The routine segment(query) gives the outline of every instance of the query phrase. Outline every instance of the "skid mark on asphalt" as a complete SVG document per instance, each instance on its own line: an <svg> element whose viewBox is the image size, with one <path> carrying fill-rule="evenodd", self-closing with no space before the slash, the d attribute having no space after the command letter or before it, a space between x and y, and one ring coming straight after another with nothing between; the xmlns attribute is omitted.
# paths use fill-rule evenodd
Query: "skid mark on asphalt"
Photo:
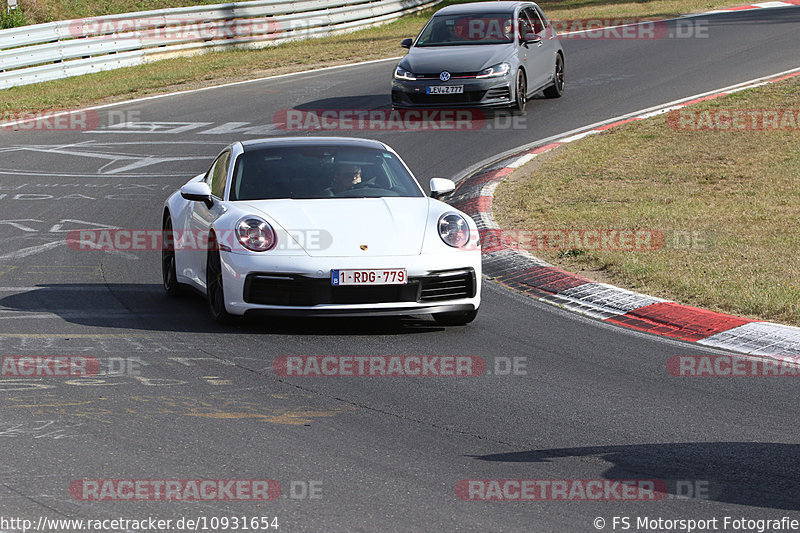
<svg viewBox="0 0 800 533"><path fill-rule="evenodd" d="M156 360L170 366L189 367L200 361L216 362L225 366L235 366L234 362L222 359L203 357L197 357L197 350L181 340L164 336L155 336L148 334L125 333L121 334L108 333L104 334L93 334L64 332L51 334L39 333L0 333L0 352L7 354L14 352L38 352L38 354L56 352L84 353L94 355L104 354L126 356L134 352L138 355L162 355ZM237 358L247 360L255 358Z"/></svg>
<svg viewBox="0 0 800 533"><path fill-rule="evenodd" d="M204 376L199 378L211 385L217 386L232 385L233 383L232 381L218 376Z"/></svg>
<svg viewBox="0 0 800 533"><path fill-rule="evenodd" d="M331 417L336 415L343 411L343 409L324 411L305 410L301 408L299 409L294 409L278 415L267 415L244 412L192 414L186 415L205 418L220 419L257 419L265 422L288 425L302 425L309 424L317 418L327 417Z"/></svg>
<svg viewBox="0 0 800 533"><path fill-rule="evenodd" d="M0 438L10 438L29 437L35 439L49 439L58 440L66 438L72 438L78 436L70 431L85 424L82 422L75 423L61 420L37 420L18 423L4 423L0 424Z"/></svg>
<svg viewBox="0 0 800 533"><path fill-rule="evenodd" d="M238 361L252 363L265 361L264 357L242 356L231 356L224 358L207 356L203 350L173 334L133 333L88 333L63 331L56 333L0 333L0 352L7 353L11 350L18 351L48 351L52 350L83 351L88 353L101 352L105 354L115 354L124 355L133 352L156 355L166 354L165 358L159 358L158 362L177 367L194 367L200 365L214 364L226 367L236 366ZM215 333L196 337L195 341L206 348L214 338ZM216 375L213 371L207 372L209 376Z"/></svg>
<svg viewBox="0 0 800 533"><path fill-rule="evenodd" d="M271 406L245 400L213 398L201 399L189 396L141 395L128 397L124 405L110 405L113 400L101 397L80 401L59 401L60 395L44 393L35 396L25 395L7 398L4 408L14 412L25 411L32 416L60 417L69 416L105 423L119 422L120 417L144 418L180 416L230 421L255 419L268 423L283 425L304 425L323 418L332 417L342 413L357 410L352 406L344 406L328 409L322 409L308 405L291 406L277 405ZM306 401L302 396L293 396L292 399Z"/></svg>
<svg viewBox="0 0 800 533"><path fill-rule="evenodd" d="M54 362L57 358L74 357L53 354L54 350L47 355L37 354L19 355L0 355L0 392L15 393L30 391L100 387L176 387L195 384L199 382L210 387L219 388L234 386L235 381L226 377L211 375L204 375L209 369L185 365L187 358L177 358L178 362L174 358L145 359L141 356L132 357L125 354L115 356L81 355L76 357L86 359L85 365L91 366L91 371L86 371L87 366L79 367L80 371L63 366L59 367ZM164 369L169 366L169 373L176 378L156 377L154 368ZM217 360L213 361L233 369L237 366L233 362Z"/></svg>

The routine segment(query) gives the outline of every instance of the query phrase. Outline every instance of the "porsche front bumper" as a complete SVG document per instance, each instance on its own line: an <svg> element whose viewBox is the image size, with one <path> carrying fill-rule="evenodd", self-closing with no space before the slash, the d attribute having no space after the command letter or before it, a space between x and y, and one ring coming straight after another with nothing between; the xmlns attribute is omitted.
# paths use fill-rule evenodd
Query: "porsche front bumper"
<svg viewBox="0 0 800 533"><path fill-rule="evenodd" d="M226 304L228 313L238 315L254 312L282 315L309 316L353 316L406 315L477 310L480 304L481 260L479 251L460 251L429 256L373 257L360 259L332 257L259 257L221 252ZM377 269L406 268L408 283L399 285L333 286L331 282L331 269Z"/></svg>

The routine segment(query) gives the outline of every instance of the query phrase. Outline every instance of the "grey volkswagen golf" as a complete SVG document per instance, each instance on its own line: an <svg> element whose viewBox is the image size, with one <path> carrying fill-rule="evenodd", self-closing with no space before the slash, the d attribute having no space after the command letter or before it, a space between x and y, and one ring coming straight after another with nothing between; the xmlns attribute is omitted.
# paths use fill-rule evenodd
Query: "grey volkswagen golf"
<svg viewBox="0 0 800 533"><path fill-rule="evenodd" d="M523 112L528 98L541 90L548 99L560 97L564 89L564 52L550 23L539 6L530 2L492 1L452 5L439 10L431 17L415 40L407 39L400 44L410 50L395 68L392 85L392 108L495 107L509 107L518 112Z"/></svg>

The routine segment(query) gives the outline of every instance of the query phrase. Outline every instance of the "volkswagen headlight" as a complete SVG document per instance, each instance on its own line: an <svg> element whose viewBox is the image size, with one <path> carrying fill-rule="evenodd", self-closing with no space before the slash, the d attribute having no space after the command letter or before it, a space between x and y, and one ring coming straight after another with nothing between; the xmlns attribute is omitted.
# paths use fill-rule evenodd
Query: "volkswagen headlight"
<svg viewBox="0 0 800 533"><path fill-rule="evenodd" d="M485 69L479 72L476 76L476 78L488 78L499 77L504 76L509 73L510 69L510 65L504 62Z"/></svg>
<svg viewBox="0 0 800 533"><path fill-rule="evenodd" d="M401 80L410 81L414 81L417 79L414 74L398 66L395 71L394 78Z"/></svg>

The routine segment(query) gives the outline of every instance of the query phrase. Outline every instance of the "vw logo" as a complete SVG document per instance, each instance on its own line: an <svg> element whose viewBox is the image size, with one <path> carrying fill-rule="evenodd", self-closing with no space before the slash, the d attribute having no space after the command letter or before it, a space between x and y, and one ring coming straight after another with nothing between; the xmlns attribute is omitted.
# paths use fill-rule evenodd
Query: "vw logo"
<svg viewBox="0 0 800 533"><path fill-rule="evenodd" d="M449 72L445 71L442 71L439 76L440 80L444 82L448 81L449 80L451 76Z"/></svg>

